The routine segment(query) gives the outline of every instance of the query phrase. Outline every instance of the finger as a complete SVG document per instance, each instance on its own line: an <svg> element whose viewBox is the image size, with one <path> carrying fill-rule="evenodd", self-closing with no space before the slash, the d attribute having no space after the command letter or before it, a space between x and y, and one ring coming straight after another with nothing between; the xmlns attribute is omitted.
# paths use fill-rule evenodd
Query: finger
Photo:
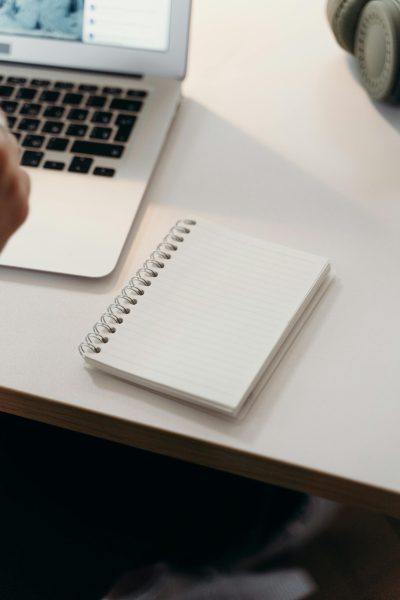
<svg viewBox="0 0 400 600"><path fill-rule="evenodd" d="M8 144L8 150L15 158L19 160L20 154L20 148L16 138L9 130L7 118L3 111L0 110L0 137L3 143Z"/></svg>
<svg viewBox="0 0 400 600"><path fill-rule="evenodd" d="M15 137L9 133L7 123L6 117L0 109L0 203L17 204L22 206L22 212L25 212L25 204L27 207L27 202L30 189L30 182L27 173L19 167L20 151L19 146ZM17 212L21 209L17 206Z"/></svg>
<svg viewBox="0 0 400 600"><path fill-rule="evenodd" d="M18 177L20 173L24 173L23 179L26 183L26 174L19 168L19 155L18 150L15 145L8 137L4 140L4 134L0 132L0 202L7 202L8 200L13 201L13 197L9 197L9 190L12 185L12 180Z"/></svg>
<svg viewBox="0 0 400 600"><path fill-rule="evenodd" d="M10 132L9 131L6 135L11 153L18 163L19 165L21 154L21 148L18 142L16 137Z"/></svg>
<svg viewBox="0 0 400 600"><path fill-rule="evenodd" d="M29 197L31 189L31 183L30 178L27 172L21 168L19 166L17 171L20 183L21 193L23 197L27 201Z"/></svg>
<svg viewBox="0 0 400 600"><path fill-rule="evenodd" d="M3 207L6 209L6 221L8 228L14 231L25 221L28 215L28 202L30 187L29 177L25 171L18 167L10 175L8 183L8 188L3 190L3 195L7 200Z"/></svg>
<svg viewBox="0 0 400 600"><path fill-rule="evenodd" d="M20 157L20 149L17 141L14 135L13 135L6 130L0 126L0 150L1 154L0 159L0 169L2 164L6 162L6 157L13 160L14 163L19 163Z"/></svg>
<svg viewBox="0 0 400 600"><path fill-rule="evenodd" d="M0 128L1 128L6 131L8 131L8 124L7 119L3 111L0 110Z"/></svg>
<svg viewBox="0 0 400 600"><path fill-rule="evenodd" d="M28 213L28 202L30 190L30 180L28 174L16 163L9 157L3 165L3 170L0 169L0 212L2 216L3 223L7 230L10 226L14 230L25 221ZM0 143L0 159L2 149Z"/></svg>
<svg viewBox="0 0 400 600"><path fill-rule="evenodd" d="M19 199L27 199L30 189L30 180L27 172L17 165L9 169L8 176L8 185L3 188L5 193L12 202L14 202Z"/></svg>
<svg viewBox="0 0 400 600"><path fill-rule="evenodd" d="M18 167L18 164L6 144L2 143L0 133L0 203L3 203L14 200L10 196L10 189L13 184L13 180L16 176L16 172Z"/></svg>

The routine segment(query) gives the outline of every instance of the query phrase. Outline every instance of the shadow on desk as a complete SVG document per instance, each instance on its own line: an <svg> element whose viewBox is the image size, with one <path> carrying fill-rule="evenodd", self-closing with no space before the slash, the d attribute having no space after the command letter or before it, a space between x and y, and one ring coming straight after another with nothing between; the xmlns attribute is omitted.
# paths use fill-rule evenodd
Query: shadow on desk
<svg viewBox="0 0 400 600"><path fill-rule="evenodd" d="M400 133L400 105L392 105L374 100L369 96L365 90L365 95L367 100L389 125L399 133ZM346 56L346 62L350 72L354 81L357 85L362 87L362 82L357 62L353 56ZM377 144L378 148L379 144Z"/></svg>
<svg viewBox="0 0 400 600"><path fill-rule="evenodd" d="M328 255L331 249L331 240L321 223L329 223L330 237L333 218L337 227L337 235L341 237L355 235L349 226L349 211L354 211L362 229L369 228L368 215L361 213L359 207L351 205L334 190L329 189L313 175L305 172L272 149L260 142L196 101L184 98L161 154L156 168L116 268L111 275L97 279L91 279L42 273L4 267L0 268L0 281L19 283L55 289L63 289L69 293L113 294L126 270L132 246L139 240L147 237L164 222L166 234L171 225L171 215L188 216L195 215L234 227L243 232L278 243L288 244L301 250ZM304 243L306 232L308 243ZM331 211L334 203L336 212ZM260 132L264 128L260 122Z"/></svg>

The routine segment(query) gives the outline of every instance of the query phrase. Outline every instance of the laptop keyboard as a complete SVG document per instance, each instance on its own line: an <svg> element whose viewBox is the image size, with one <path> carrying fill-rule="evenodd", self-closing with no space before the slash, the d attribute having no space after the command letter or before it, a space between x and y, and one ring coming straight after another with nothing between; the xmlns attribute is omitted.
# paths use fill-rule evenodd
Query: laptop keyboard
<svg viewBox="0 0 400 600"><path fill-rule="evenodd" d="M116 169L102 163L102 159L118 160L123 156L126 145L129 141L139 114L147 96L146 91L131 88L105 87L89 84L77 84L66 81L52 81L45 79L29 79L21 77L0 77L0 107L6 115L11 132L17 137L22 148L21 162L23 166L107 177L114 177Z"/></svg>

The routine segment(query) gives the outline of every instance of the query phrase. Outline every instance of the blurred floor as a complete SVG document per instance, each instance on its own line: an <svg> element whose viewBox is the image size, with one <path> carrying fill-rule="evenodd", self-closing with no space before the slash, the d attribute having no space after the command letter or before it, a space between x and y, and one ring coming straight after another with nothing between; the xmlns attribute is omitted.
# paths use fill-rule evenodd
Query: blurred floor
<svg viewBox="0 0 400 600"><path fill-rule="evenodd" d="M124 571L149 564L153 557L169 555L170 563L191 570L193 565L201 564L205 569L240 559L242 567L233 569L233 578L251 573L258 581L248 579L249 585L264 585L259 576L266 576L273 570L288 578L291 573L308 573L319 592L291 596L293 600L400 600L400 523L384 517L355 509L336 507L333 517L327 502L312 499L307 505L302 495L241 479L50 427L0 414L0 600L100 600ZM252 557L262 541L271 540L289 520L293 524L285 529L292 536L304 536L317 525L321 529L307 542L278 559L260 562L250 561L243 570L243 557ZM261 600L275 600L269 580L265 577L264 589L271 591L255 596ZM236 598L247 600L255 598L245 592ZM219 600L219 595L197 597Z"/></svg>
<svg viewBox="0 0 400 600"><path fill-rule="evenodd" d="M311 574L320 592L309 597L313 600L400 600L400 522L356 509L342 508L327 529L304 547L295 553L286 564L301 566Z"/></svg>
<svg viewBox="0 0 400 600"><path fill-rule="evenodd" d="M383 516L337 505L335 513L330 515L324 500L311 499L311 512L305 519L301 517L289 527L290 534L286 536L286 542L307 534L307 527L315 528L315 522L326 516L326 524L310 540L276 558L261 562L256 569L235 570L229 575L209 574L189 581L183 576L168 570L160 565L148 574L150 581L140 581L141 573L137 571L129 576L126 583L107 596L107 600L305 600L400 600L400 522L389 519Z"/></svg>

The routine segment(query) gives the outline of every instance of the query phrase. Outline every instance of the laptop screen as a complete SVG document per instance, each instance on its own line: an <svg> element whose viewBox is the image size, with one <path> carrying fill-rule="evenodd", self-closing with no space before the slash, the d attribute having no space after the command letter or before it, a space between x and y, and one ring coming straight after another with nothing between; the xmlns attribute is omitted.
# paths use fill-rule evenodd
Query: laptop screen
<svg viewBox="0 0 400 600"><path fill-rule="evenodd" d="M0 0L0 33L80 42L85 44L127 48L141 50L166 52L169 46L171 11L171 0Z"/></svg>

